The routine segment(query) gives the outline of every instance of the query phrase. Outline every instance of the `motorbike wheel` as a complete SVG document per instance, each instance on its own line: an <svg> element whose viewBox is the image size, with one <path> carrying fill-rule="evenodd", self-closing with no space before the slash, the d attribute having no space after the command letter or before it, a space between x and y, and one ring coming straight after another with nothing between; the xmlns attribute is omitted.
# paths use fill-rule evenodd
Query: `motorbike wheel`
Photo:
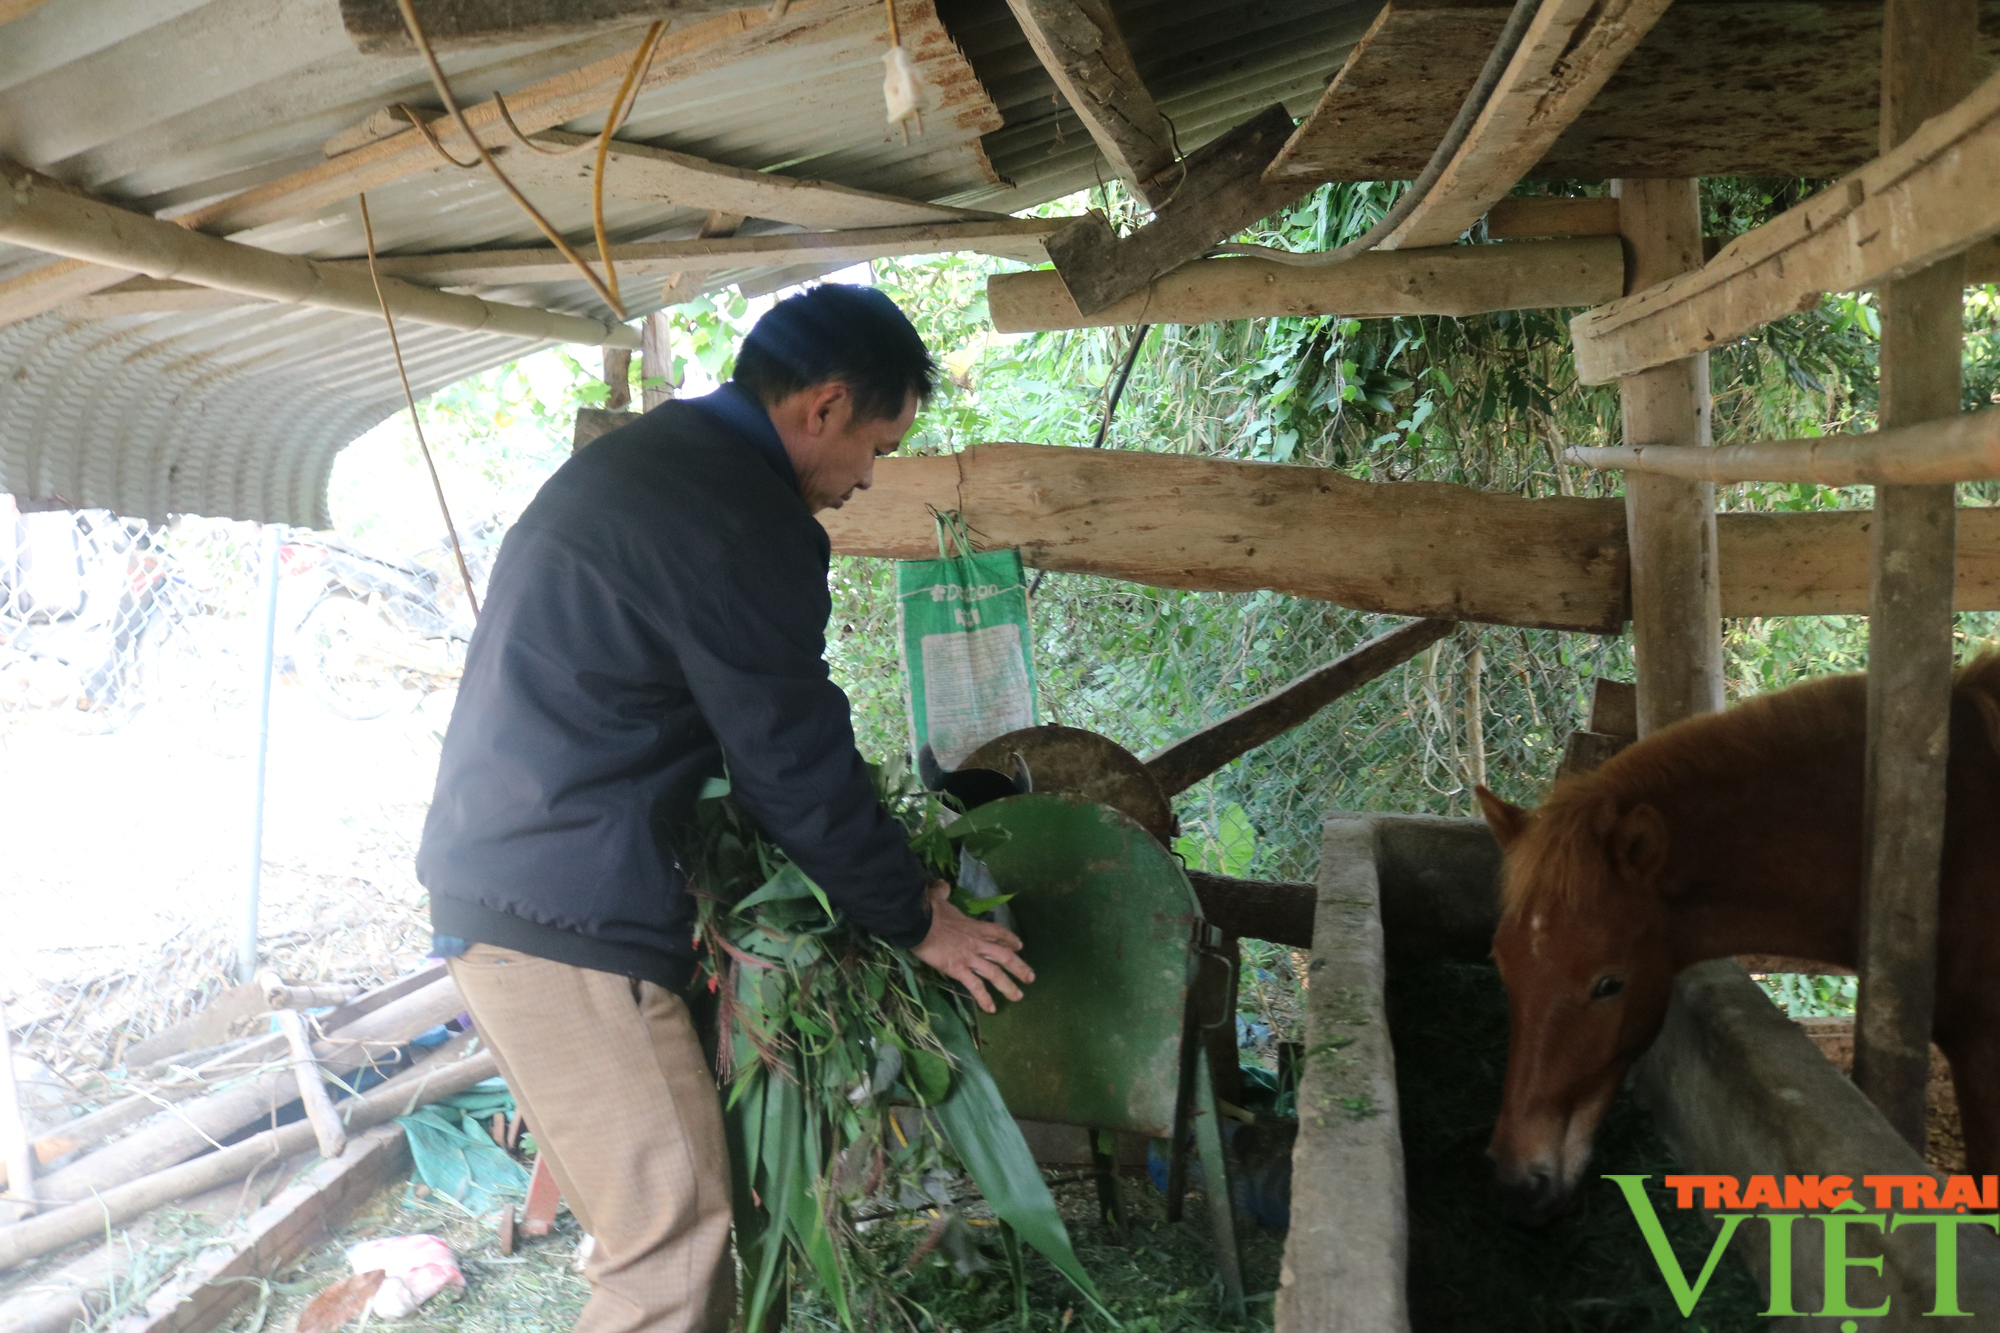
<svg viewBox="0 0 2000 1333"><path fill-rule="evenodd" d="M425 682L403 662L405 655L397 641L398 631L375 610L348 595L334 594L321 599L300 624L292 657L299 672L330 712L349 720L366 721L414 708L425 694Z"/></svg>

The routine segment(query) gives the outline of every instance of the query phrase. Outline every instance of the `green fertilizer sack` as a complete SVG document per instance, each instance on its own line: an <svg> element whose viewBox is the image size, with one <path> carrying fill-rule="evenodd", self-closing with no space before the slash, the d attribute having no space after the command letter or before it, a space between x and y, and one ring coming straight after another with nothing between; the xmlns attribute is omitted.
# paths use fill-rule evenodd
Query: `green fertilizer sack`
<svg viewBox="0 0 2000 1333"><path fill-rule="evenodd" d="M1023 565L1017 549L975 552L961 516L951 513L938 515L939 559L897 562L898 615L909 696L913 751L928 743L942 766L953 769L983 743L1001 734L1037 724L1035 682Z"/></svg>

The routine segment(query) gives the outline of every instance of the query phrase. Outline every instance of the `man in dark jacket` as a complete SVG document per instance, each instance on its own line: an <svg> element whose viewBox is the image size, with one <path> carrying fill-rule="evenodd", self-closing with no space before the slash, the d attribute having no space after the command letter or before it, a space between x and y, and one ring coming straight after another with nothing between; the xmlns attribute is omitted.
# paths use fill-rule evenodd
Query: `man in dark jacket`
<svg viewBox="0 0 2000 1333"><path fill-rule="evenodd" d="M851 920L960 981L990 1011L989 984L1014 999L1031 976L1009 931L961 915L908 851L900 826L881 808L854 740L848 702L823 663L829 539L813 515L868 487L876 457L897 448L930 390L933 364L914 328L888 298L870 289L826 284L775 306L744 340L733 381L706 398L667 403L587 446L550 477L504 541L471 645L418 858L438 940L483 1039L490 1045L571 1208L594 1242L584 1333L725 1329L733 1306L728 1161L715 1089L682 997L694 974L694 913L680 864L658 833L688 813L706 779L728 773L736 800Z"/></svg>

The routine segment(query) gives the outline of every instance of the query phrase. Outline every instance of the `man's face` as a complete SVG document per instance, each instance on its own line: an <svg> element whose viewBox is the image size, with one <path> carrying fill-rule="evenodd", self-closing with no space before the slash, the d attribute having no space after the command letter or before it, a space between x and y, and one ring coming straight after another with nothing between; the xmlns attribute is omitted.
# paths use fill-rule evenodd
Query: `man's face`
<svg viewBox="0 0 2000 1333"><path fill-rule="evenodd" d="M876 458L896 450L911 427L920 403L912 393L898 418L855 421L853 397L843 382L832 381L796 392L767 409L798 475L801 495L814 513L841 507L854 492L870 488Z"/></svg>

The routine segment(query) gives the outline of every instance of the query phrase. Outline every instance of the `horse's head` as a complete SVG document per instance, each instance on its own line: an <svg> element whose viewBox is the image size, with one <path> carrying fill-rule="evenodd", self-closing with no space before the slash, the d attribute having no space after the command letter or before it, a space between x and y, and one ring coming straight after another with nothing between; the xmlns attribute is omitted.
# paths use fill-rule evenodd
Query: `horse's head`
<svg viewBox="0 0 2000 1333"><path fill-rule="evenodd" d="M1587 780L1567 783L1537 812L1511 805L1481 787L1477 799L1506 857L1502 918L1492 948L1511 1003L1510 1053L1501 1112L1488 1152L1516 1211L1534 1221L1562 1207L1583 1177L1598 1126L1629 1067L1655 1038L1663 1022L1673 977L1662 883L1668 848L1665 821L1653 806L1638 803L1622 810L1611 792Z"/></svg>

